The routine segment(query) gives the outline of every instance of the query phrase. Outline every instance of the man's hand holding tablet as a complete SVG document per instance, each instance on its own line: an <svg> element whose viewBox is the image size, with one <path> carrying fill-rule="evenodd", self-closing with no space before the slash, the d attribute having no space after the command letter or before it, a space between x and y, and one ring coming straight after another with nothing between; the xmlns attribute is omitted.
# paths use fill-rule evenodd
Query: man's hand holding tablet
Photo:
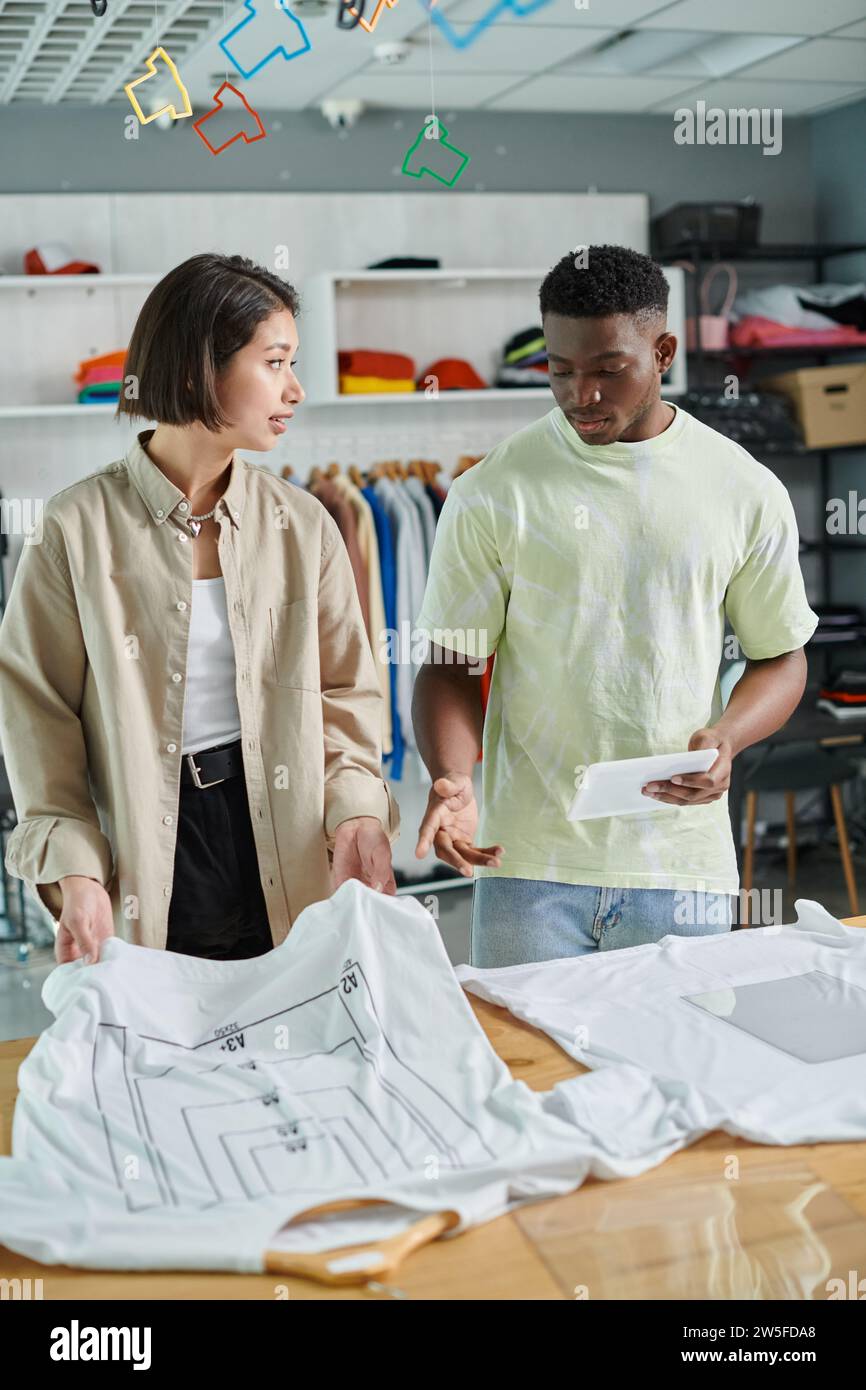
<svg viewBox="0 0 866 1390"><path fill-rule="evenodd" d="M651 809L662 809L660 803L679 807L710 802L720 798L729 785L733 752L728 739L709 728L696 731L691 737L687 752L605 762L590 765L567 812L569 820L595 819L606 816L634 814Z"/></svg>
<svg viewBox="0 0 866 1390"><path fill-rule="evenodd" d="M711 728L702 728L693 733L689 741L689 750L718 749L717 757L707 770L694 773L677 774L666 780L648 782L643 789L644 793L668 804L677 805L687 805L708 803L719 799L729 787L732 761L734 755L731 743L727 738Z"/></svg>

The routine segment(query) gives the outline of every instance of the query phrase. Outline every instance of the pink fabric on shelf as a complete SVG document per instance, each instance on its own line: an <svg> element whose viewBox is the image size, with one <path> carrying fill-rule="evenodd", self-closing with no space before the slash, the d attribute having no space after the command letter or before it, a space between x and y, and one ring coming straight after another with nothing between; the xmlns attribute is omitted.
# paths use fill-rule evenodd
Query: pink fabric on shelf
<svg viewBox="0 0 866 1390"><path fill-rule="evenodd" d="M120 383L123 379L123 368L116 366L96 366L87 368L83 375L78 378L82 385L92 385L105 382Z"/></svg>
<svg viewBox="0 0 866 1390"><path fill-rule="evenodd" d="M866 334L848 325L841 325L834 329L822 330L794 328L760 316L750 315L729 326L729 342L731 346L743 348L780 347L813 347L866 344Z"/></svg>

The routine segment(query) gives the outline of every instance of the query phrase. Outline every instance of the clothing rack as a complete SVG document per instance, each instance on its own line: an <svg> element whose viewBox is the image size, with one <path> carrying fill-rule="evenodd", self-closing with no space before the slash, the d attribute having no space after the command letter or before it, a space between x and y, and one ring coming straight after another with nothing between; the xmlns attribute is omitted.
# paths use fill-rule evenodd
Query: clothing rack
<svg viewBox="0 0 866 1390"><path fill-rule="evenodd" d="M326 508L342 534L352 568L383 698L382 751L383 774L390 782L401 783L410 802L417 799L427 774L416 748L411 716L412 695L417 669L415 619L421 611L436 527L450 484L485 456L463 452L448 477L438 460L413 456L405 458L382 456L363 469L353 463L344 468L335 460L312 467L305 484L295 477L291 465L283 465L279 475L296 486L306 486ZM465 886L467 880L452 875L414 878L414 863L397 891L408 892ZM492 659L480 682L482 708L486 708Z"/></svg>

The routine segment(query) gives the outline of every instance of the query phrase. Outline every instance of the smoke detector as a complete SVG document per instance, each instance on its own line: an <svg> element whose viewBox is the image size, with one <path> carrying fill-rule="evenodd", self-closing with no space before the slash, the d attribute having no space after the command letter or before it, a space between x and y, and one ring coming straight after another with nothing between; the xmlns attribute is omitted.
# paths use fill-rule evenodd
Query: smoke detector
<svg viewBox="0 0 866 1390"><path fill-rule="evenodd" d="M407 42L397 41L380 43L374 46L373 51L374 60L381 65L390 67L400 65L408 59L412 52L412 46Z"/></svg>
<svg viewBox="0 0 866 1390"><path fill-rule="evenodd" d="M364 103L357 99L325 99L320 104L320 110L333 129L340 131L347 130L353 127L364 108Z"/></svg>

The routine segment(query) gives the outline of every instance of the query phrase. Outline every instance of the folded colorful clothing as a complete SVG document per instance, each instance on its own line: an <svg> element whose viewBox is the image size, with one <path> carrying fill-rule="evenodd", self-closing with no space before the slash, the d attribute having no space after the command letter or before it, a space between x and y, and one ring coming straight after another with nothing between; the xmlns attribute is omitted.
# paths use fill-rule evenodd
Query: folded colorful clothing
<svg viewBox="0 0 866 1390"><path fill-rule="evenodd" d="M339 389L342 394L373 394L386 392L391 393L409 393L417 390L413 379L397 379L368 376L340 375L339 380Z"/></svg>
<svg viewBox="0 0 866 1390"><path fill-rule="evenodd" d="M407 355L382 351L357 349L338 351L338 365L340 373L358 377L369 376L398 379L414 378L416 374L416 365L414 359Z"/></svg>
<svg viewBox="0 0 866 1390"><path fill-rule="evenodd" d="M75 379L85 386L108 382L120 386L123 382L123 368L113 365L89 366L82 379L78 374Z"/></svg>
<svg viewBox="0 0 866 1390"><path fill-rule="evenodd" d="M115 386L98 386L86 387L79 391L77 399L79 403L107 403L119 401L119 388Z"/></svg>
<svg viewBox="0 0 866 1390"><path fill-rule="evenodd" d="M487 384L478 374L467 360L456 358L442 358L431 363L418 377L418 390L425 389L427 376L437 377L439 390L476 390L487 389Z"/></svg>
<svg viewBox="0 0 866 1390"><path fill-rule="evenodd" d="M866 344L866 334L849 325L823 328L796 328L758 316L750 315L729 326L729 342L731 346L743 348L796 347L829 347Z"/></svg>
<svg viewBox="0 0 866 1390"><path fill-rule="evenodd" d="M118 368L122 373L125 363L127 350L123 349L108 353L91 357L80 362L74 379L80 384L84 381L85 376L90 369L104 366Z"/></svg>

